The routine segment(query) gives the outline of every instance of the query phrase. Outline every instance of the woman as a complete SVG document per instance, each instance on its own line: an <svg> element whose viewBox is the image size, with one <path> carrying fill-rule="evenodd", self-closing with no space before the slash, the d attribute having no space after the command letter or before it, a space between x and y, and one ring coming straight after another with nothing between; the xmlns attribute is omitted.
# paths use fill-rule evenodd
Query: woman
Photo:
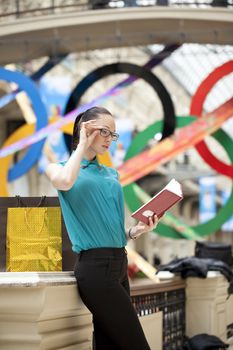
<svg viewBox="0 0 233 350"><path fill-rule="evenodd" d="M118 179L118 174L116 170L99 164L96 155L105 153L109 148L112 141L116 141L119 135L115 131L115 122L110 112L103 107L92 107L77 117L74 124L73 139L73 152L68 161L62 164L50 164L46 172L53 185L57 189L65 223L72 244L72 248L78 255L75 271L79 292L84 303L93 315L95 350L146 350L150 349L131 301L127 273L127 255L125 247L127 241L124 226L124 206L123 191ZM149 226L140 222L129 230L129 238L134 239L143 233L150 231L157 225L157 217L150 218Z"/></svg>

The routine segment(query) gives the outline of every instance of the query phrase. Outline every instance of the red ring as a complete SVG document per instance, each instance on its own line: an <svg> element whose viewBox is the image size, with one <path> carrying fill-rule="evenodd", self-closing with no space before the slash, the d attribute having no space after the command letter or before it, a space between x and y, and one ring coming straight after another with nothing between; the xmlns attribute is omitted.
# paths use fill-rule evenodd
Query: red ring
<svg viewBox="0 0 233 350"><path fill-rule="evenodd" d="M213 87L219 80L233 71L233 60L225 63L210 73L207 77L200 85L192 98L190 110L190 115L194 115L199 117L202 113L203 105L206 98L209 92ZM200 155L206 162L208 164L219 173L227 176L233 179L233 166L226 164L218 159L211 153L206 144L205 141L200 141L195 147Z"/></svg>

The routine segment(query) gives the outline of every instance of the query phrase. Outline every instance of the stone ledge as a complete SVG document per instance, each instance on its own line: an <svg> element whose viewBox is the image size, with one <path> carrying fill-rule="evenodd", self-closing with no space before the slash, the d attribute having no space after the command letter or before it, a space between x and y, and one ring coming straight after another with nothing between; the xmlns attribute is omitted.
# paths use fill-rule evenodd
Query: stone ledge
<svg viewBox="0 0 233 350"><path fill-rule="evenodd" d="M76 280L72 271L65 272L0 272L0 288L18 287L33 287L45 286L68 285L76 285Z"/></svg>

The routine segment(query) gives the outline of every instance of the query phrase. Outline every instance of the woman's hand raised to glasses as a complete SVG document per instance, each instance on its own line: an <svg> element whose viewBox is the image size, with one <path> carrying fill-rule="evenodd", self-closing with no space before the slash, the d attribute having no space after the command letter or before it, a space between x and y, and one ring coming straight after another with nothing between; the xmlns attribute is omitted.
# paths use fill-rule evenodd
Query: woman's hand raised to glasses
<svg viewBox="0 0 233 350"><path fill-rule="evenodd" d="M79 145L85 147L85 150L89 148L92 143L94 139L97 135L99 131L100 128L101 130L101 126L98 126L95 124L96 120L96 119L94 120L90 120L86 122L82 122L81 124L80 135L80 140Z"/></svg>

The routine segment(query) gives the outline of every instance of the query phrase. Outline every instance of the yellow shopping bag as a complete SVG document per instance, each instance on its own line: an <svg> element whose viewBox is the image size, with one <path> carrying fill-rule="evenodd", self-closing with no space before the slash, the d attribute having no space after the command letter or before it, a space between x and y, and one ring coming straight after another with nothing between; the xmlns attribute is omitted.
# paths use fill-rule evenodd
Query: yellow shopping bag
<svg viewBox="0 0 233 350"><path fill-rule="evenodd" d="M34 271L62 271L62 240L61 217L61 212L59 207L26 207L22 208L8 208L7 225L6 250L6 270L11 272Z"/></svg>

